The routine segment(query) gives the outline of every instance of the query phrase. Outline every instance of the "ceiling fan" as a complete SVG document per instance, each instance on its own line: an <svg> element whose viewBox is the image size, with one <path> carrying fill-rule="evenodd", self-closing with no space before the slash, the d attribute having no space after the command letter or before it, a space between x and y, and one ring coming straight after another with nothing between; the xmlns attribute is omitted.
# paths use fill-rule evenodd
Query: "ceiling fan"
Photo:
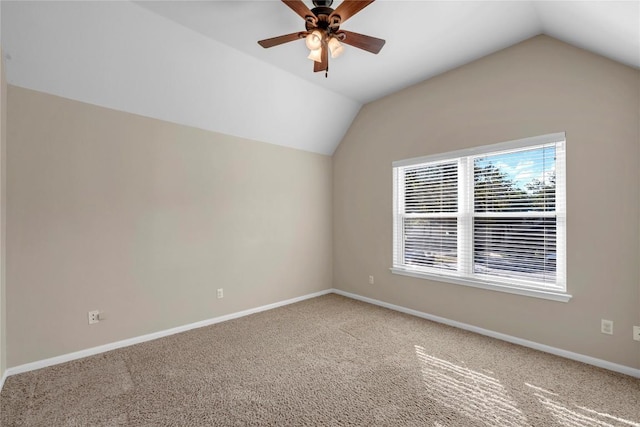
<svg viewBox="0 0 640 427"><path fill-rule="evenodd" d="M342 54L344 49L341 42L375 54L379 52L385 44L385 40L340 29L341 25L354 15L373 2L375 0L344 0L335 10L331 8L333 0L312 0L315 7L311 10L300 0L281 0L291 9L305 20L306 31L302 31L258 41L262 47L267 48L304 38L307 46L311 52L308 58L314 60L314 72L326 71L324 76L328 76L329 62L329 52L332 58L336 58Z"/></svg>

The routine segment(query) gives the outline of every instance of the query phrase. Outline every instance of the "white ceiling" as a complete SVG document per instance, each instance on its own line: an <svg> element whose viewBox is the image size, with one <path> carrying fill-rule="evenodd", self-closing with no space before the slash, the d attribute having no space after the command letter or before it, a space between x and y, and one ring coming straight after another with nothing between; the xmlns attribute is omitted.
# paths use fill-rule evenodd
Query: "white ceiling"
<svg viewBox="0 0 640 427"><path fill-rule="evenodd" d="M344 55L331 62L329 77L313 72L303 40L265 50L256 41L305 29L301 18L279 1L179 1L62 2L58 1L30 2L1 1L1 37L8 83L98 105L247 138L330 155L342 139L361 105L539 34L545 34L640 69L640 1L468 1L376 1L344 24L342 28L386 39L386 44L378 56L347 46Z"/></svg>

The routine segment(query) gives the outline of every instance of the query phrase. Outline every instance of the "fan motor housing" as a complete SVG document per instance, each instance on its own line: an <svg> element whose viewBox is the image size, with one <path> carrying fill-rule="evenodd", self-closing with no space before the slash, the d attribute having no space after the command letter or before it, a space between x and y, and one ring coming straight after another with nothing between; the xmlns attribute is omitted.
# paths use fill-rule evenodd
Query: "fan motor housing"
<svg viewBox="0 0 640 427"><path fill-rule="evenodd" d="M317 18L317 22L315 23L307 21L305 25L307 31L312 31L317 28L329 32L329 30L333 31L337 31L339 28L339 23L334 22L333 26L329 21L329 16L333 13L333 9L329 7L320 6L312 9L311 11Z"/></svg>
<svg viewBox="0 0 640 427"><path fill-rule="evenodd" d="M332 5L333 1L334 0L313 0L312 3L317 7L329 7Z"/></svg>

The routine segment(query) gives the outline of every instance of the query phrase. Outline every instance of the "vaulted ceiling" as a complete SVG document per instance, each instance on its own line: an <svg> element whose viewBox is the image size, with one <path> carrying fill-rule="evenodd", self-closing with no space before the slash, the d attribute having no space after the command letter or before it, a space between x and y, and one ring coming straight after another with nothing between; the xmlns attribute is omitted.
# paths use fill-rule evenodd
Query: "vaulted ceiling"
<svg viewBox="0 0 640 427"><path fill-rule="evenodd" d="M378 56L347 46L344 55L331 62L329 77L314 72L303 40L265 50L256 41L305 29L303 20L279 1L180 1L1 2L1 37L8 83L115 109L233 135L324 154L332 154L363 104L539 34L545 34L636 68L640 68L640 1L469 1L376 1L347 22L342 28L388 40Z"/></svg>

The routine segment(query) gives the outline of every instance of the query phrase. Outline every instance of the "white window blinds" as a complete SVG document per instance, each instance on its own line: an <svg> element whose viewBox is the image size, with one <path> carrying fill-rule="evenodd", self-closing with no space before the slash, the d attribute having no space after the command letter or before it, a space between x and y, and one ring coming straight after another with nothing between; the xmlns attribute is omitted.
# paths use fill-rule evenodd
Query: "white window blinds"
<svg viewBox="0 0 640 427"><path fill-rule="evenodd" d="M509 287L540 289L565 292L565 181L564 134L552 134L458 152L394 163L394 269L446 276L496 284Z"/></svg>
<svg viewBox="0 0 640 427"><path fill-rule="evenodd" d="M556 286L557 275L556 152L556 143L532 148L474 157L474 171L473 272L487 276L510 277L539 282L544 285Z"/></svg>
<svg viewBox="0 0 640 427"><path fill-rule="evenodd" d="M458 207L457 193L458 183L457 162L454 161L407 168L404 171L404 213L403 217L404 251L405 262L410 265L428 267L437 267L447 269L455 269L456 265L457 237L457 224L456 215Z"/></svg>

